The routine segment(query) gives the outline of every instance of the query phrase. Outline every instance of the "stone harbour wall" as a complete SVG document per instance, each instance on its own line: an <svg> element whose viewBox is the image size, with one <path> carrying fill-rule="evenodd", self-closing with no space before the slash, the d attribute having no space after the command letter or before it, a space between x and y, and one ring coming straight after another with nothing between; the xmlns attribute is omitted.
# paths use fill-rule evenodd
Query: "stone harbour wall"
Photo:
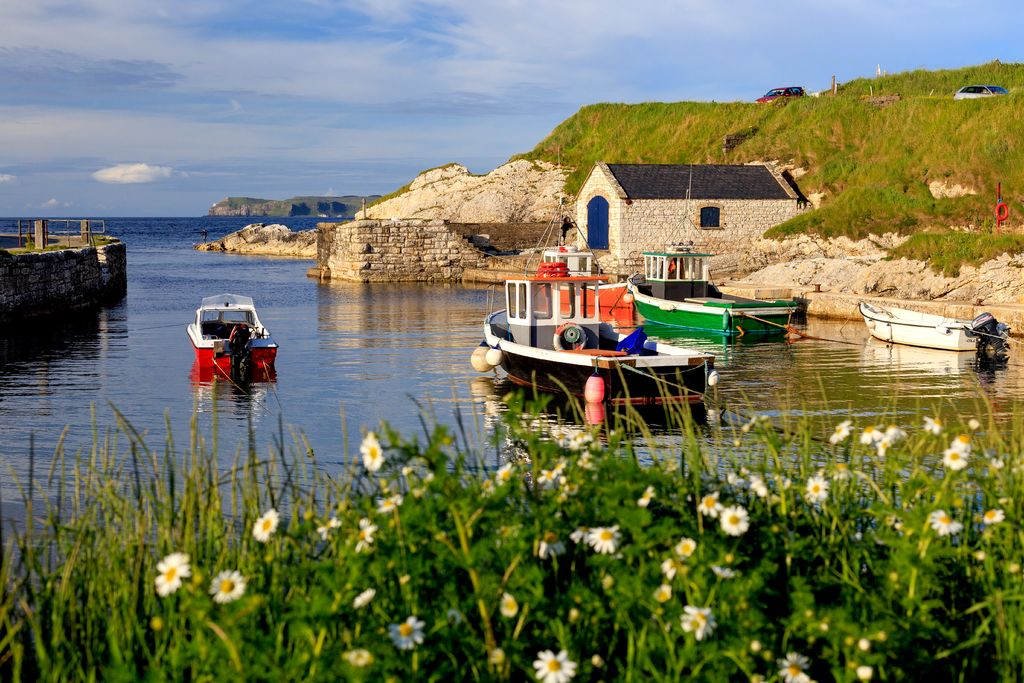
<svg viewBox="0 0 1024 683"><path fill-rule="evenodd" d="M98 247L18 254L0 253L0 320L7 321L60 314L69 311L91 308L120 300L127 292L126 246L117 242Z"/></svg>
<svg viewBox="0 0 1024 683"><path fill-rule="evenodd" d="M407 219L403 220L359 220L347 223L320 223L317 227L317 268L310 274L318 274L320 278L361 282L411 282L460 280L466 268L480 267L484 260L483 254L473 247L457 229L442 220Z"/></svg>

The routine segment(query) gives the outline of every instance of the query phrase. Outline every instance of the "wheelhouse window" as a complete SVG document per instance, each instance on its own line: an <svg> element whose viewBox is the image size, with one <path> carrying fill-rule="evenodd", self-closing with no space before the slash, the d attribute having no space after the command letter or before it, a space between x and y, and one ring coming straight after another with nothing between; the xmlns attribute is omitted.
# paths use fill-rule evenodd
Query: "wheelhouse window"
<svg viewBox="0 0 1024 683"><path fill-rule="evenodd" d="M560 317L570 319L575 317L575 285L572 283L562 283L558 286L560 301Z"/></svg>
<svg viewBox="0 0 1024 683"><path fill-rule="evenodd" d="M507 300L507 316L510 318L518 318L519 314L518 313L519 309L516 291L517 285L514 283L507 283L507 292L506 296Z"/></svg>
<svg viewBox="0 0 1024 683"><path fill-rule="evenodd" d="M534 319L549 319L553 316L552 303L552 290L551 283L534 283L533 292L533 299L532 314Z"/></svg>
<svg viewBox="0 0 1024 683"><path fill-rule="evenodd" d="M720 208L718 207L709 206L700 208L700 228L720 228Z"/></svg>
<svg viewBox="0 0 1024 683"><path fill-rule="evenodd" d="M579 299L580 303L579 310L581 317L588 318L594 317L594 301L595 299L594 292L591 286L587 284L580 284L580 295Z"/></svg>

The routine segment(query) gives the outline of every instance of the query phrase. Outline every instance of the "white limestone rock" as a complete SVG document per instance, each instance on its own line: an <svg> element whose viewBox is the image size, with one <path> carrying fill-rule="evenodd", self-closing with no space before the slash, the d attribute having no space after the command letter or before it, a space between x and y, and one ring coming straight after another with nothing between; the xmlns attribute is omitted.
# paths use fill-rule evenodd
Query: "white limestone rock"
<svg viewBox="0 0 1024 683"><path fill-rule="evenodd" d="M279 224L270 224L254 223L247 226L218 240L197 245L195 249L203 251L221 251L246 254L275 255L314 260L317 256L316 230L307 230L294 232L286 226Z"/></svg>
<svg viewBox="0 0 1024 683"><path fill-rule="evenodd" d="M440 219L456 223L500 223L543 222L564 211L560 206L567 170L545 162L517 160L505 164L484 175L472 175L465 166L454 164L421 173L402 194L371 206L357 214L357 218L376 219Z"/></svg>

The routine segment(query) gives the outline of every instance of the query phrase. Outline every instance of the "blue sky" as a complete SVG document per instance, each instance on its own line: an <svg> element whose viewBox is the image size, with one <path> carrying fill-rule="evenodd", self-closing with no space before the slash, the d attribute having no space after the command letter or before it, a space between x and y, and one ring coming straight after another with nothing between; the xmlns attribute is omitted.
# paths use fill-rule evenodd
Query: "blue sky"
<svg viewBox="0 0 1024 683"><path fill-rule="evenodd" d="M201 215L216 201L231 194L283 199L298 194L385 194L410 181L420 170L456 161L481 174L534 145L581 106L589 103L697 100L750 101L771 86L797 84L812 90L826 89L833 74L841 81L885 71L958 67L991 61L1020 62L1024 13L1018 0L827 0L786 2L666 0L506 0L1 0L0 5L0 216Z"/></svg>

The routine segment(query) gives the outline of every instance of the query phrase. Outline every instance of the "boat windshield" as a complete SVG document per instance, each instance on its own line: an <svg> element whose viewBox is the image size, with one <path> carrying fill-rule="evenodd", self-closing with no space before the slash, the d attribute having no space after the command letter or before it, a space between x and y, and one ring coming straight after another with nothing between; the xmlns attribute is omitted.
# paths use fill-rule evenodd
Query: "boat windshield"
<svg viewBox="0 0 1024 683"><path fill-rule="evenodd" d="M250 325L254 325L254 317L252 311L234 310L203 310L201 314L201 322L218 322L235 323L246 323Z"/></svg>

